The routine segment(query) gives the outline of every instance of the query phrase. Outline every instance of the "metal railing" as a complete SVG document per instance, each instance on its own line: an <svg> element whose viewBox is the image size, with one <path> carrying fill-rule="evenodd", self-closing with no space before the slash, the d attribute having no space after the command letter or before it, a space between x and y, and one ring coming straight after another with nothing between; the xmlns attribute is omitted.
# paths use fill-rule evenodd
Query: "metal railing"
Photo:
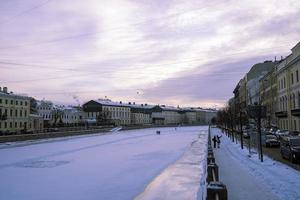
<svg viewBox="0 0 300 200"><path fill-rule="evenodd" d="M215 162L215 159L213 149L211 143L211 138L210 127L209 125L208 142L208 146L207 165L207 200L226 200L228 199L227 194L227 189L225 184L219 181L219 173L218 166Z"/></svg>

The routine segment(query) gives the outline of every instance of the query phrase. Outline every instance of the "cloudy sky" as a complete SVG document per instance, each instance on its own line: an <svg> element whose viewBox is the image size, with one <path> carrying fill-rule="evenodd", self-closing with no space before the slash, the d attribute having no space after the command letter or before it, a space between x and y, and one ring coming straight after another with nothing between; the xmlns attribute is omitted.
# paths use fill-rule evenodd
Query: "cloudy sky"
<svg viewBox="0 0 300 200"><path fill-rule="evenodd" d="M290 55L290 49L300 41L300 0L245 0L241 1L211 0L73 0L0 0L0 86L5 86L16 93L26 93L39 99L43 98L57 102L71 104L82 103L88 100L106 97L116 100L176 105L211 106L222 106L232 95L232 91L239 80L255 63Z"/></svg>

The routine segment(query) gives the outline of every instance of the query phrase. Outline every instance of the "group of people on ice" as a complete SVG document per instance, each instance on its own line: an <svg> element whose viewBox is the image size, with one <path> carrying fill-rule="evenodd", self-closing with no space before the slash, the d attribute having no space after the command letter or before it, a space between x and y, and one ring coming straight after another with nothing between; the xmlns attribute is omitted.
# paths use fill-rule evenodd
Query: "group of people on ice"
<svg viewBox="0 0 300 200"><path fill-rule="evenodd" d="M212 138L214 148L216 148L216 145L219 149L220 147L220 142L221 144L220 138L223 136L217 136L219 135L215 136L214 135L213 140Z"/></svg>

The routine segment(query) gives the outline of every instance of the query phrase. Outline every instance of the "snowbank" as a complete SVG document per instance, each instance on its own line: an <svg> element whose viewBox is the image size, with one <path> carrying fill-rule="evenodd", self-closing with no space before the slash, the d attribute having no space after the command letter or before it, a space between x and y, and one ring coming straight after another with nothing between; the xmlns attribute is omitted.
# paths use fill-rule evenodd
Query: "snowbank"
<svg viewBox="0 0 300 200"><path fill-rule="evenodd" d="M207 146L207 131L202 131L198 139L192 142L191 146L179 160L175 163L170 166L166 169L157 177L150 183L143 193L138 196L135 200L165 200L169 199L176 200L196 200L197 198L201 199L203 195L205 187L206 162Z"/></svg>

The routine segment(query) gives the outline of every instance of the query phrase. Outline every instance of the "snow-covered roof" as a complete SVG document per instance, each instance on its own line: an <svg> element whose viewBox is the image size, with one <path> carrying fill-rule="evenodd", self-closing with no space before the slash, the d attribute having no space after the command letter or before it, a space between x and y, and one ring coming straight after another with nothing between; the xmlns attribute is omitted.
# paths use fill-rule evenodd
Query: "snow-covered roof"
<svg viewBox="0 0 300 200"><path fill-rule="evenodd" d="M28 100L31 98L29 97L24 95L20 95L12 93L13 92L8 93L1 91L0 92L0 96L9 97L13 98L24 99Z"/></svg>
<svg viewBox="0 0 300 200"><path fill-rule="evenodd" d="M132 108L136 108L147 109L152 109L155 105L141 104L128 104L126 105Z"/></svg>
<svg viewBox="0 0 300 200"><path fill-rule="evenodd" d="M94 101L100 104L109 106L124 107L128 107L128 104L123 104L123 103L122 101L118 102L111 101L110 99L99 99Z"/></svg>

